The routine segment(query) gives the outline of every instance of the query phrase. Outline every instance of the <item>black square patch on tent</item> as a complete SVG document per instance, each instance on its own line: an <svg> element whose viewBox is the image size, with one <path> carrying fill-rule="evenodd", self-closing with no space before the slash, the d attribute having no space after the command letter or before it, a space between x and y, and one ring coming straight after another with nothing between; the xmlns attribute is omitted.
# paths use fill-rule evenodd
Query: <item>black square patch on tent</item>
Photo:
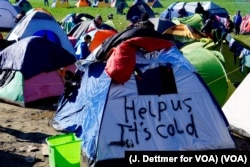
<svg viewBox="0 0 250 167"><path fill-rule="evenodd" d="M177 93L177 89L173 72L172 68L170 64L166 65L168 66L160 66L156 68L148 70L143 73L138 70L138 68L135 69L135 75L138 93L140 95L154 95L171 94L175 94Z"/></svg>

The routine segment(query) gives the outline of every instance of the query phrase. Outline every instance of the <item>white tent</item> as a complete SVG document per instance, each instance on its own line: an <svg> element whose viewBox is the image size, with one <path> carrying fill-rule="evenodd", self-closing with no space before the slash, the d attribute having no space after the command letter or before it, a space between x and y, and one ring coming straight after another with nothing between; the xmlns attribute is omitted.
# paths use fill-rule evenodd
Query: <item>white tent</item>
<svg viewBox="0 0 250 167"><path fill-rule="evenodd" d="M181 2L177 1L179 2L173 3L170 5L169 5L167 9L161 13L160 17L163 18L170 19L178 16L178 12L181 8L185 8L189 16L194 14L195 13L195 9L197 5L197 2ZM211 13L221 17L226 17L228 14L227 10L224 8L218 5L211 1L203 1L199 3L201 3L204 9L204 10L208 10Z"/></svg>
<svg viewBox="0 0 250 167"><path fill-rule="evenodd" d="M227 101L222 108L224 113L228 120L233 130L234 131L239 134L246 137L250 138L250 125L249 121L250 115L250 108L249 104L250 94L250 74L248 74L234 92Z"/></svg>

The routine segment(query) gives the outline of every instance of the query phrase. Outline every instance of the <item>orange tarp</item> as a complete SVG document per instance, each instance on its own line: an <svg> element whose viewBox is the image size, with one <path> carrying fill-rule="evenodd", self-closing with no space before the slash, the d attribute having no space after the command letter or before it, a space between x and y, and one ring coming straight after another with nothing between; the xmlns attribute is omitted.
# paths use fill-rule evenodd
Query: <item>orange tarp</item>
<svg viewBox="0 0 250 167"><path fill-rule="evenodd" d="M89 48L91 52L101 44L105 41L104 40L112 36L118 32L111 30L103 30L99 29L101 30L97 29L99 30L91 30L94 31L89 33L94 33L93 38L92 36L92 40L90 44Z"/></svg>
<svg viewBox="0 0 250 167"><path fill-rule="evenodd" d="M89 4L87 0L79 0L76 4L77 7L85 7L89 6Z"/></svg>

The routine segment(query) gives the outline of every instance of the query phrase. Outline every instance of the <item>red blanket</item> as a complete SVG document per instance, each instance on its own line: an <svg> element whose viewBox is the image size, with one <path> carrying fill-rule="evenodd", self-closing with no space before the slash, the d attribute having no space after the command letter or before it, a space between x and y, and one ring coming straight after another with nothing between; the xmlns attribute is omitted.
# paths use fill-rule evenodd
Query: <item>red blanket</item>
<svg viewBox="0 0 250 167"><path fill-rule="evenodd" d="M122 84L128 80L129 80L132 73L133 73L136 61L136 51L141 48L150 53L151 52L158 50L165 49L163 48L168 49L172 46L173 46L172 42L163 39L148 37L136 37L129 39L122 43L116 48L114 48L112 53L107 62L105 69L107 73L112 79L118 83Z"/></svg>

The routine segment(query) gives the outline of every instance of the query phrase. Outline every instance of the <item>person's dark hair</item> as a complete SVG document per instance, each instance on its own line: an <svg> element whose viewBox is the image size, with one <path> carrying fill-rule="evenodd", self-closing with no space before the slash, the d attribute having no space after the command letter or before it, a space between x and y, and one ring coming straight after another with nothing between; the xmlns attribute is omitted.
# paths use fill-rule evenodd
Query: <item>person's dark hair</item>
<svg viewBox="0 0 250 167"><path fill-rule="evenodd" d="M197 7L202 7L201 3L199 1L197 4Z"/></svg>
<svg viewBox="0 0 250 167"><path fill-rule="evenodd" d="M149 14L145 12L146 13L142 13L141 16L141 21L145 21L149 19L150 18Z"/></svg>
<svg viewBox="0 0 250 167"><path fill-rule="evenodd" d="M178 10L178 14L182 17L186 17L188 13L187 12L185 8L184 7Z"/></svg>
<svg viewBox="0 0 250 167"><path fill-rule="evenodd" d="M94 19L96 21L101 20L102 22L102 18L101 15L97 15Z"/></svg>
<svg viewBox="0 0 250 167"><path fill-rule="evenodd" d="M87 34L88 35L85 35L84 39L89 39L90 41L92 37L91 36Z"/></svg>

